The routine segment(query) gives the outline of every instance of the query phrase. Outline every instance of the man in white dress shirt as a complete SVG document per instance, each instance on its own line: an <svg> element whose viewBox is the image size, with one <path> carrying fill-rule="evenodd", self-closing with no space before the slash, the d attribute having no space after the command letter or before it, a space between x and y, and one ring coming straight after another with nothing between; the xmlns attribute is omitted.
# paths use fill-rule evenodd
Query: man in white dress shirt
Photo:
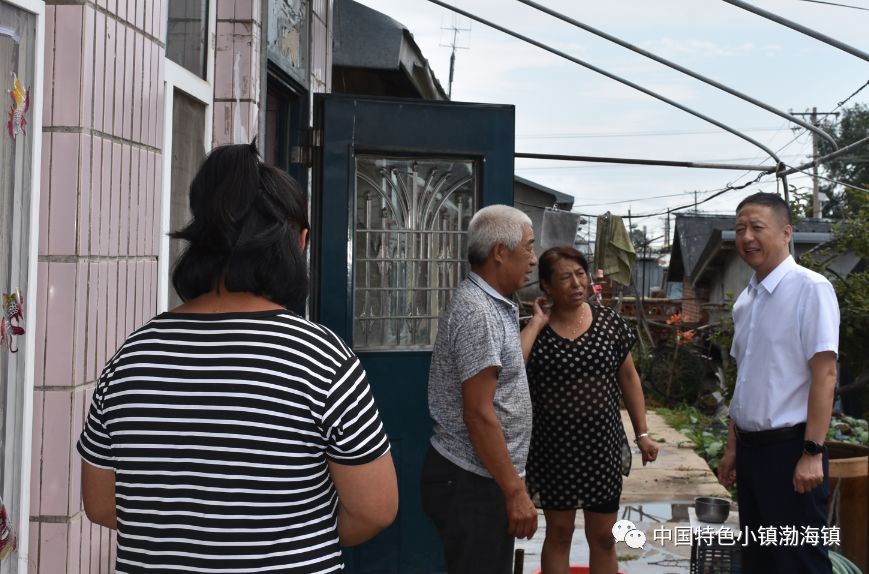
<svg viewBox="0 0 869 574"><path fill-rule="evenodd" d="M735 331L731 354L737 361L738 377L729 413L731 421L727 448L718 468L719 481L727 488L737 482L741 529L756 537L760 527L773 527L780 537L785 527L795 528L801 535L799 546L763 545L753 538L743 550L743 573L832 572L825 546L803 543L804 529L826 527L826 507L828 495L828 456L823 445L831 416L835 390L839 326L839 308L833 287L823 276L798 265L788 251L792 233L789 207L777 194L759 193L746 198L737 207L736 242L738 253L756 271L733 307Z"/></svg>

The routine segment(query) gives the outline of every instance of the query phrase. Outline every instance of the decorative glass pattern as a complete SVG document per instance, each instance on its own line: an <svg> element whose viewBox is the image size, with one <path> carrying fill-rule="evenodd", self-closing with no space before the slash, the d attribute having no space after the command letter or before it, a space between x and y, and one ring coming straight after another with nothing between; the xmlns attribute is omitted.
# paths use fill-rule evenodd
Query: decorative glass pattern
<svg viewBox="0 0 869 574"><path fill-rule="evenodd" d="M422 350L432 348L436 334L438 318L446 308L453 290L465 275L467 247L465 237L470 219L474 212L478 182L475 161L466 159L394 158L361 155L356 157L356 192L353 252L354 286L354 348L361 350Z"/></svg>

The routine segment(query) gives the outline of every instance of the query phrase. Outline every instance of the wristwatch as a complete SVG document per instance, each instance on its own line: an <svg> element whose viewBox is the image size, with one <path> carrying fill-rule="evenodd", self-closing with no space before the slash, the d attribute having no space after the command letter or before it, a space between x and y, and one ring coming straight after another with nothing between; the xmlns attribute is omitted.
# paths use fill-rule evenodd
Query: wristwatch
<svg viewBox="0 0 869 574"><path fill-rule="evenodd" d="M823 453L826 449L825 445L816 442L811 440L804 440L804 453L814 456Z"/></svg>

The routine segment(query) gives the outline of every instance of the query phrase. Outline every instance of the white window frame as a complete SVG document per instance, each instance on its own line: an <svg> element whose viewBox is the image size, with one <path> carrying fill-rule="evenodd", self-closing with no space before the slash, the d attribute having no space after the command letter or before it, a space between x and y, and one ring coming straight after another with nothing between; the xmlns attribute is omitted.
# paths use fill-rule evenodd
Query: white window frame
<svg viewBox="0 0 869 574"><path fill-rule="evenodd" d="M3 572L28 572L29 553L30 507L34 379L35 367L35 341L37 318L37 260L38 254L42 143L42 120L45 30L45 6L42 0L1 0L7 4L36 16L35 58L34 75L30 84L31 100L26 138L32 148L29 214L23 214L23 218L29 218L27 268L27 287L25 297L26 322L27 326L25 334L24 382L21 399L13 394L7 395L8 403L15 404L20 400L22 411L13 444L21 445L18 473L10 473L19 480L19 498L13 508L9 508L10 518L16 521L13 525L17 539L17 559L11 560L3 565Z"/></svg>
<svg viewBox="0 0 869 574"><path fill-rule="evenodd" d="M213 132L214 70L216 46L217 0L208 0L208 28L206 36L206 78L203 79L164 56L164 114L162 170L162 192L158 265L158 312L166 311L168 306L170 277L169 260L169 232L173 231L170 226L172 146L172 129L175 89L181 91L205 105L205 127L203 137L206 153L211 149Z"/></svg>

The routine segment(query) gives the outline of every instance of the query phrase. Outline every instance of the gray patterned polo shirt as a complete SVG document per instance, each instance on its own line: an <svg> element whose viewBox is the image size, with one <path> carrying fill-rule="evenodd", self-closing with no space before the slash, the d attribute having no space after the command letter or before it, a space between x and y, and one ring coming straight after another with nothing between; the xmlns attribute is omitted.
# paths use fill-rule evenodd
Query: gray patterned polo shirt
<svg viewBox="0 0 869 574"><path fill-rule="evenodd" d="M499 368L494 404L512 462L520 476L524 474L531 434L532 408L519 336L518 309L515 304L502 296L477 275L473 273L457 287L445 314L440 318L438 332L433 351L428 391L430 413L435 423L432 445L443 456L461 468L482 476L491 477L475 452L463 419L462 383L486 368L494 366Z"/></svg>

